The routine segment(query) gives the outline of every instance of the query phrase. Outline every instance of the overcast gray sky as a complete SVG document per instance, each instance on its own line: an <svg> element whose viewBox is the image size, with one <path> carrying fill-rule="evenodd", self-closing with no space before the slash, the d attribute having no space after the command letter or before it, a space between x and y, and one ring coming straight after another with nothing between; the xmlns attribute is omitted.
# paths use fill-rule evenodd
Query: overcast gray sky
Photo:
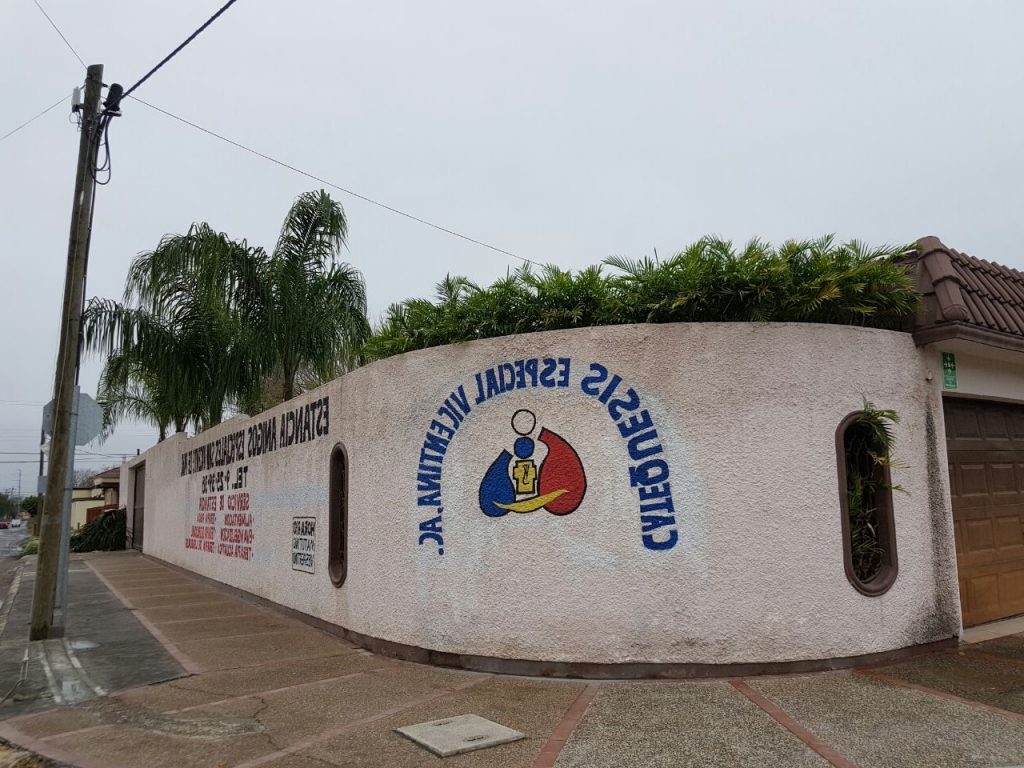
<svg viewBox="0 0 1024 768"><path fill-rule="evenodd" d="M669 254L708 232L742 241L756 235L775 241L834 233L875 243L910 241L928 233L980 257L1024 268L1019 232L1024 164L1022 91L1024 4L1016 0L692 2L338 2L241 0L137 93L147 101L355 191L537 261L579 268L612 255ZM128 101L112 128L113 182L98 193L87 295L119 296L131 256L197 220L269 249L292 198L319 185ZM0 257L3 277L0 295L0 461L30 460L38 441L39 407L50 398L78 138L63 105L0 144ZM517 262L332 191L345 206L351 230L347 258L365 274L374 318L392 301L427 293L447 271L488 282ZM221 0L39 0L87 63L104 63L106 82L132 83L209 16ZM82 68L31 0L5 0L0 5L1 135L82 83ZM130 423L96 452L133 454L155 440L154 430ZM0 463L0 489L15 485L22 468L24 491L34 488L34 465ZM83 370L83 388L94 393L100 364L92 359Z"/></svg>

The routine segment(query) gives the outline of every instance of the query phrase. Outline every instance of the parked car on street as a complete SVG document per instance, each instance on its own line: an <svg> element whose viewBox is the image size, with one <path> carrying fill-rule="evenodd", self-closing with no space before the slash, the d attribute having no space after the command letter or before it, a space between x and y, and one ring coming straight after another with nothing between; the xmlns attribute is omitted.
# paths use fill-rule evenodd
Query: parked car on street
<svg viewBox="0 0 1024 768"><path fill-rule="evenodd" d="M10 527L10 523L7 521L0 521L0 529L7 529Z"/></svg>

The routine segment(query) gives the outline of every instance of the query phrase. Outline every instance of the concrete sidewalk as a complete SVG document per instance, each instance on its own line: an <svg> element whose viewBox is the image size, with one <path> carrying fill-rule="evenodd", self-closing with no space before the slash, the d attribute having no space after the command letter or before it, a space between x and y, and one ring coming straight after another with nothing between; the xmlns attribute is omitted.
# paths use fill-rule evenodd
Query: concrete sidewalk
<svg viewBox="0 0 1024 768"><path fill-rule="evenodd" d="M184 678L120 690L110 681L110 694L84 702L14 715L0 725L0 736L35 753L82 768L104 767L297 768L301 766L404 767L445 765L538 768L612 768L660 766L1010 766L1024 764L1024 638L1011 636L870 671L696 682L602 682L538 680L439 669L377 657L333 636L132 552L92 556L79 563L107 593L107 597L149 631L152 653L179 666ZM522 741L442 759L393 732L396 727L468 713L477 714L527 734ZM144 659L126 654L120 679Z"/></svg>
<svg viewBox="0 0 1024 768"><path fill-rule="evenodd" d="M19 562L0 611L0 697L12 691L0 707L0 718L62 704L75 704L109 692L179 677L188 674L125 605L111 593L87 562L92 555L74 555L70 561L68 595L70 609L64 636L38 643L28 643L31 603L35 577L35 557L24 558Z"/></svg>

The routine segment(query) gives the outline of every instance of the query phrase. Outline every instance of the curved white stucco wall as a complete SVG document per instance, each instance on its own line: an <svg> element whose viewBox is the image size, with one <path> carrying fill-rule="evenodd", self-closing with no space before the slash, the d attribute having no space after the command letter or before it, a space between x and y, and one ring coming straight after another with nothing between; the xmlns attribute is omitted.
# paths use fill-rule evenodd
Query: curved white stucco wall
<svg viewBox="0 0 1024 768"><path fill-rule="evenodd" d="M544 661L706 663L770 662L841 657L877 652L952 637L960 627L938 392L926 379L926 364L908 334L839 326L791 324L674 324L606 327L492 339L410 353L370 365L253 419L234 419L191 440L178 436L146 452L145 552L362 634L408 645L461 654ZM896 455L904 464L892 476L908 492L894 497L900 575L889 593L874 598L856 592L844 574L835 448L835 427L865 399L900 412ZM228 531L226 542L250 547L247 560L185 547L199 513L203 472L182 475L182 454L272 418L279 434L282 414L328 398L329 416L316 437L322 405L312 412L308 439L253 458L250 446L226 468L236 484L243 466L252 535ZM501 450L513 448L512 414L529 408L541 426L569 441L581 460L588 484L580 508L562 517L541 510L490 517L481 512L480 483ZM676 539L671 549L644 546L638 488L631 486L629 446L607 407L632 387L639 405L618 421L647 411L658 435L642 445L669 466L674 522L665 509L651 513L649 545ZM350 460L348 574L344 587L334 589L327 574L328 458L338 441L344 443ZM316 518L314 574L292 568L293 517ZM446 443L437 494L432 494L431 455L420 453L434 419ZM476 375L495 368L498 385L504 362L514 388L476 403ZM462 384L470 406L459 422L438 410ZM524 388L516 388L517 361L539 360L536 388L528 364L522 364ZM609 372L601 385L581 384L597 364ZM615 395L602 404L600 394L615 374L622 379ZM228 510L216 509L213 535L219 544ZM547 387L540 381L547 357L555 361ZM428 476L416 478L423 456Z"/></svg>

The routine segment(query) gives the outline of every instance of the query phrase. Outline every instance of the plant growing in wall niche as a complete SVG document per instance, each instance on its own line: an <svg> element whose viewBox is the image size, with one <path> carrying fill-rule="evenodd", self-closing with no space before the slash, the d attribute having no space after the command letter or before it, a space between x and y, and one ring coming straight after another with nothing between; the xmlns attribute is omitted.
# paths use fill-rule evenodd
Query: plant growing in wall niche
<svg viewBox="0 0 1024 768"><path fill-rule="evenodd" d="M892 457L895 441L893 427L900 421L896 410L877 408L865 399L863 409L848 422L842 435L846 482L846 511L848 518L849 551L853 575L863 585L869 585L880 576L887 566L895 567L895 539L891 521L891 493L905 490L891 482L889 469L900 466Z"/></svg>

